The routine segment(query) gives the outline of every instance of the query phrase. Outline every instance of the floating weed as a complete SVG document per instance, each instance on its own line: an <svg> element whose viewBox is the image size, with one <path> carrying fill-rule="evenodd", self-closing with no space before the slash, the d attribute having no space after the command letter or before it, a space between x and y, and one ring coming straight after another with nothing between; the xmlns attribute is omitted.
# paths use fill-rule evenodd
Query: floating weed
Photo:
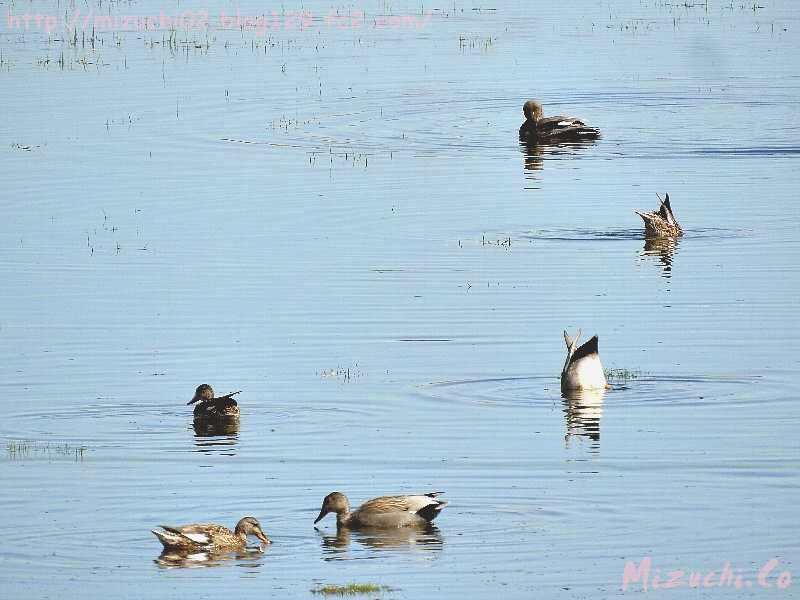
<svg viewBox="0 0 800 600"><path fill-rule="evenodd" d="M458 40L459 48L462 52L468 50L479 50L486 52L492 49L497 39L496 37L491 36L485 37L477 35L472 35L460 34Z"/></svg>
<svg viewBox="0 0 800 600"><path fill-rule="evenodd" d="M0 70L5 70L10 71L11 69L12 64L11 63L6 56L5 57L0 49Z"/></svg>
<svg viewBox="0 0 800 600"><path fill-rule="evenodd" d="M349 382L354 377L361 377L364 373L359 368L358 363L356 363L351 367L346 367L338 366L334 369L328 369L319 371L318 374L321 378L328 379L338 379L345 382Z"/></svg>
<svg viewBox="0 0 800 600"><path fill-rule="evenodd" d="M622 368L604 369L607 380L628 381L640 378L642 374L641 370L638 369L634 370L630 370Z"/></svg>
<svg viewBox="0 0 800 600"><path fill-rule="evenodd" d="M510 249L512 244L511 237L493 240L486 238L485 233L481 240L481 246L495 246L502 247L506 249Z"/></svg>
<svg viewBox="0 0 800 600"><path fill-rule="evenodd" d="M56 458L71 458L76 462L82 462L88 449L85 445L65 442L61 443L33 441L27 440L10 440L6 446L8 457L12 460L24 460L34 458L46 458L49 460Z"/></svg>
<svg viewBox="0 0 800 600"><path fill-rule="evenodd" d="M335 595L339 596L378 593L385 591L391 591L394 589L387 586L383 586L370 583L360 583L354 582L343 585L327 584L321 585L316 588L311 589L312 594Z"/></svg>

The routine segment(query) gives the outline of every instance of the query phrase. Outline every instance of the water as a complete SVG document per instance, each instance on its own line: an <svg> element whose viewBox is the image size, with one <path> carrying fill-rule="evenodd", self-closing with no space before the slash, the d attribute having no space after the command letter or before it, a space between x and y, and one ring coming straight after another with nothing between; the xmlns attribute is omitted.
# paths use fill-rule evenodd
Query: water
<svg viewBox="0 0 800 600"><path fill-rule="evenodd" d="M312 14L306 29L266 32L220 27L222 7L180 6L181 10L209 10L210 30L148 31L98 27L68 38L65 32L13 31L5 13L0 36L2 182L0 345L5 416L2 422L0 591L3 597L308 597L319 583L367 582L392 588L377 595L389 598L605 598L638 593L621 589L624 564L650 557L664 579L674 569L718 574L726 562L751 585L703 588L701 597L793 597L797 586L775 589L780 572L796 573L798 487L796 315L798 284L798 9L791 3L675 5L657 2L612 2L588 6L424 5L367 4L339 7L339 15L367 13L360 28L338 28L328 4L238 4L241 16L304 9ZM450 503L430 532L337 533L332 516L312 528L324 495L340 489L355 503L383 493L444 490ZM265 552L190 561L159 558L160 546L149 530L159 524L208 520L232 526L243 515L257 516L274 543ZM557 380L564 356L562 329L599 335L603 364L624 374L605 395L562 399ZM516 142L522 102L540 97L547 113L572 113L603 129L604 138L591 145L527 149ZM215 436L193 431L187 401L203 381L222 393L241 389L241 426ZM653 210L666 190L686 234L675 244L646 244L635 209ZM178 9L156 3L66 6L44 1L35 11L52 15L149 15ZM420 27L377 24L388 14L425 18ZM773 557L780 561L762 588L755 575ZM649 590L648 597L683 597L685 590Z"/></svg>

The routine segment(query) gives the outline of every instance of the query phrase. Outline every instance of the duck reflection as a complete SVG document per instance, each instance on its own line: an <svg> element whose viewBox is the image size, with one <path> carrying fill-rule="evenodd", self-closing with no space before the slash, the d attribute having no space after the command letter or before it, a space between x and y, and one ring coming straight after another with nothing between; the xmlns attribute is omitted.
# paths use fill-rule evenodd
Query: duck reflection
<svg viewBox="0 0 800 600"><path fill-rule="evenodd" d="M594 140L575 141L565 142L548 142L520 140L519 146L524 158L524 169L529 172L543 170L545 157L559 157L576 154L588 147L594 145Z"/></svg>
<svg viewBox="0 0 800 600"><path fill-rule="evenodd" d="M669 278L671 274L674 254L677 252L680 238L676 237L646 237L641 255L645 256L651 256L657 258L661 264L662 273L664 277Z"/></svg>
<svg viewBox="0 0 800 600"><path fill-rule="evenodd" d="M237 450L239 429L239 421L237 420L210 422L194 421L193 426L195 437L195 444L197 452L210 453L216 453L228 455L235 455Z"/></svg>
<svg viewBox="0 0 800 600"><path fill-rule="evenodd" d="M544 165L544 149L542 144L531 142L520 141L520 146L524 155L524 169L527 171L541 171Z"/></svg>
<svg viewBox="0 0 800 600"><path fill-rule="evenodd" d="M173 550L165 550L153 561L161 568L167 569L178 568L205 568L221 566L234 560L239 566L254 567L260 567L263 562L264 546L235 552L227 552L221 551L213 552L209 551L197 552Z"/></svg>
<svg viewBox="0 0 800 600"><path fill-rule="evenodd" d="M346 527L338 527L335 535L326 534L319 529L315 528L320 536L323 550L328 554L338 554L347 550L353 540L366 547L377 550L394 549L437 551L441 550L443 546L443 540L440 530L434 525L427 526L409 526L390 529L364 528L353 529Z"/></svg>
<svg viewBox="0 0 800 600"><path fill-rule="evenodd" d="M568 448L570 445L570 441L575 438L585 438L590 440L592 448L599 448L600 434L600 424L603 408L603 401L606 390L601 388L588 390L570 390L563 395L564 410L566 422L566 430L565 441Z"/></svg>

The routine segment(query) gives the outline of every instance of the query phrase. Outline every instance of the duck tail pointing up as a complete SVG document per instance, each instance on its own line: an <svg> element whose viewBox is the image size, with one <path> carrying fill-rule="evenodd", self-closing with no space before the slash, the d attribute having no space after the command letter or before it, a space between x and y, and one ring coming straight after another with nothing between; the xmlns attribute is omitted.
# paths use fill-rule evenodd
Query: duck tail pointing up
<svg viewBox="0 0 800 600"><path fill-rule="evenodd" d="M598 336L595 335L582 345L576 349L571 358L573 362L585 357L598 354Z"/></svg>
<svg viewBox="0 0 800 600"><path fill-rule="evenodd" d="M665 198L662 202L660 212L664 218L670 225L678 227L677 221L671 208L670 201L668 193L665 194Z"/></svg>

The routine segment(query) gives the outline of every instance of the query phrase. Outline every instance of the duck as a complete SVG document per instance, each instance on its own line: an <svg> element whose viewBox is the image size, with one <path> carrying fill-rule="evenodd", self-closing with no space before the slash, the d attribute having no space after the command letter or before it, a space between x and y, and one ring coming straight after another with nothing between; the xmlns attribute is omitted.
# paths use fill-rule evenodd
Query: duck
<svg viewBox="0 0 800 600"><path fill-rule="evenodd" d="M579 347L577 345L581 335L580 328L574 338L570 337L568 333L564 330L564 338L567 349L567 356L561 374L561 387L562 393L579 390L605 389L609 388L603 367L598 354L598 339L597 334Z"/></svg>
<svg viewBox="0 0 800 600"><path fill-rule="evenodd" d="M543 117L543 106L538 100L528 100L523 106L523 112L526 119L519 129L519 139L528 142L545 142L578 141L594 140L600 137L599 129L587 126L584 122L574 117L562 116Z"/></svg>
<svg viewBox="0 0 800 600"><path fill-rule="evenodd" d="M237 401L232 397L242 391L233 392L220 397L215 397L213 388L208 384L202 384L197 387L193 399L188 402L187 405L198 403L194 409L194 421L206 421L229 420L238 418L240 413Z"/></svg>
<svg viewBox="0 0 800 600"><path fill-rule="evenodd" d="M667 192L663 201L657 193L660 204L658 211L646 212L633 211L641 217L644 222L646 237L650 238L669 237L677 237L682 235L682 230L675 217L670 205L670 200Z"/></svg>
<svg viewBox="0 0 800 600"><path fill-rule="evenodd" d="M233 531L221 525L210 523L195 523L179 526L160 525L161 531L153 528L152 533L158 538L166 550L172 550L184 552L219 551L233 551L245 549L248 535L252 534L264 545L271 543L257 519L251 516L246 516L239 520Z"/></svg>
<svg viewBox="0 0 800 600"><path fill-rule="evenodd" d="M324 498L321 509L313 524L319 523L328 513L336 513L337 527L389 529L410 526L425 526L433 521L449 502L436 498L444 492L433 492L416 495L381 496L368 500L351 513L349 500L346 495L340 492L332 492Z"/></svg>

